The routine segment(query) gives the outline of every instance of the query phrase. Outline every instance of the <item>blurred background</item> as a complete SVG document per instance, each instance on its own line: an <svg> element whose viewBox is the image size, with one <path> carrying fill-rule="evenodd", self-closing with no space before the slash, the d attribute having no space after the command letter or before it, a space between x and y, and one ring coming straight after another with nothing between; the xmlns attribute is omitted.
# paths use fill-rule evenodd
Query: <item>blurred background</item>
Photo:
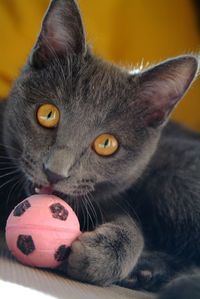
<svg viewBox="0 0 200 299"><path fill-rule="evenodd" d="M198 53L200 44L200 1L196 0L96 0L78 0L81 9L87 35L87 40L92 46L94 52L100 56L111 61L129 67L142 64L155 63L167 58L185 53ZM8 95L12 82L17 76L28 54L34 43L40 28L41 20L44 13L48 6L49 0L0 0L0 35L1 39L0 46L0 97L5 97ZM172 117L194 129L200 130L200 80L197 80L185 98L176 110Z"/></svg>

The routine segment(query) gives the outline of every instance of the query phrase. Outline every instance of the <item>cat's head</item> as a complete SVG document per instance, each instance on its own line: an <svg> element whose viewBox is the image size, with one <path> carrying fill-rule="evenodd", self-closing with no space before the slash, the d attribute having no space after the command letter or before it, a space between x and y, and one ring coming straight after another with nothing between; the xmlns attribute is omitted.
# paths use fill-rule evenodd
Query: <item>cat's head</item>
<svg viewBox="0 0 200 299"><path fill-rule="evenodd" d="M53 0L44 19L41 32L26 65L19 78L14 85L8 102L6 116L4 123L4 140L10 156L14 159L30 183L29 193L33 193L35 186L43 191L57 191L63 197L69 196L75 199L93 194L94 200L99 200L125 190L142 175L156 149L161 131L173 109L186 92L198 72L198 60L193 56L184 56L169 60L135 74L102 61L91 54L86 44L84 31L78 7L73 0ZM11 147L17 148L14 152Z"/></svg>

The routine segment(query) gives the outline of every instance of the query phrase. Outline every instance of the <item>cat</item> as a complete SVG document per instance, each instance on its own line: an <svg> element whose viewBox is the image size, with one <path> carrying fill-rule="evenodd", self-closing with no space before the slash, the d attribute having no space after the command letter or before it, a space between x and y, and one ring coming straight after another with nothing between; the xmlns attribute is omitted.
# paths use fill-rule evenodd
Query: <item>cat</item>
<svg viewBox="0 0 200 299"><path fill-rule="evenodd" d="M72 245L68 260L61 266L60 271L65 271L67 275L77 280L103 286L118 284L126 287L158 292L160 299L173 298L200 298L199 286L200 276L192 267L199 267L200 245L200 135L168 120L170 115L198 75L199 65L198 55L185 55L170 59L136 73L131 72L106 62L95 56L87 44L79 8L74 0L52 0L44 18L40 34L19 77L13 85L8 100L1 102L1 183L0 187L2 224L13 207L28 195L47 192L57 195L70 204L78 215L83 233Z"/></svg>

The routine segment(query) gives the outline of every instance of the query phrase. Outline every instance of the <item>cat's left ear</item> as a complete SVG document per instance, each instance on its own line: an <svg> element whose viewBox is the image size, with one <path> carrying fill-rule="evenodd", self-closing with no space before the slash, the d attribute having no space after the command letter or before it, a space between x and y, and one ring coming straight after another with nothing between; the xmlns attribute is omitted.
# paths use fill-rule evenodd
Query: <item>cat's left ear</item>
<svg viewBox="0 0 200 299"><path fill-rule="evenodd" d="M139 74L135 77L137 84L137 102L143 115L142 116L146 126L156 127L165 123L173 109L183 96L189 88L192 82L196 77L198 72L199 66L198 58L194 56L190 55L184 55L186 56L181 56L174 59L168 60L149 69Z"/></svg>
<svg viewBox="0 0 200 299"><path fill-rule="evenodd" d="M84 54L86 50L86 44L84 30L81 17L79 11L78 7L75 0L52 0L45 16L42 23L42 27L37 41L33 50L30 58L30 62L32 66L42 66L49 63L51 59L56 57L65 56Z"/></svg>

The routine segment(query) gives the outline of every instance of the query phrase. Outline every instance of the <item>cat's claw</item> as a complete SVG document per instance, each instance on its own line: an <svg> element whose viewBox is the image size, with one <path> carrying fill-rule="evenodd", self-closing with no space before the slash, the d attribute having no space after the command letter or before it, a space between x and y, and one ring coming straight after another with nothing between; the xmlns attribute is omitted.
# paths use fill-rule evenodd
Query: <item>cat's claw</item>
<svg viewBox="0 0 200 299"><path fill-rule="evenodd" d="M155 252L156 253L149 253L142 255L138 263L135 268L129 276L129 277L118 283L122 286L133 289L142 290L153 291L151 292L158 291L165 284L171 280L175 273L175 271L171 269L169 260L172 258L163 253L159 253Z"/></svg>

